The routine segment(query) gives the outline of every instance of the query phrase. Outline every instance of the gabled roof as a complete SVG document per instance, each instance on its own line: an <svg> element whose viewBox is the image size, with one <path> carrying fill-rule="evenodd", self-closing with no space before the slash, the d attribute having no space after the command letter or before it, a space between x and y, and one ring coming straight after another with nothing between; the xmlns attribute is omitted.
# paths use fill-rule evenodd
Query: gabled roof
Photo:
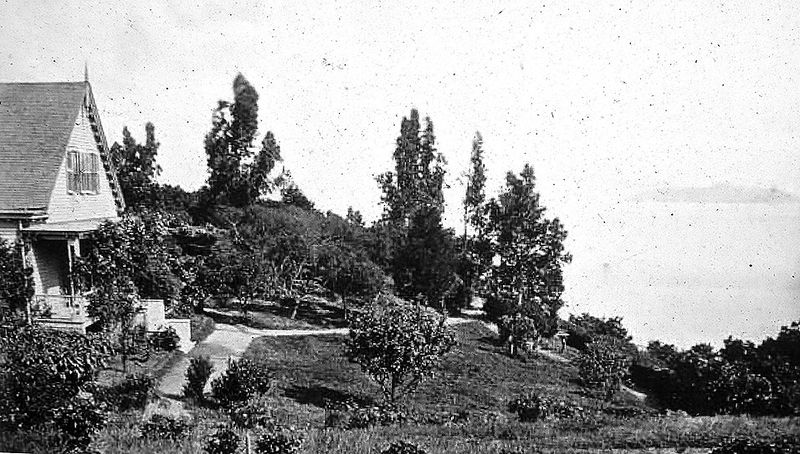
<svg viewBox="0 0 800 454"><path fill-rule="evenodd" d="M0 83L0 218L5 214L45 214L75 121L85 100L88 106L94 132L119 209L125 208L119 192L115 174L110 167L107 148L88 82L68 82L64 83Z"/></svg>

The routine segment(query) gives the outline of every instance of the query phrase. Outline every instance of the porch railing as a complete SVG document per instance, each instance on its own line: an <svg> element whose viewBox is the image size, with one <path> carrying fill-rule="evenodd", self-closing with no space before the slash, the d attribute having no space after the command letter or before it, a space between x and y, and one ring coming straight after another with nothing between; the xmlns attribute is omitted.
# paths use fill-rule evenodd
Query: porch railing
<svg viewBox="0 0 800 454"><path fill-rule="evenodd" d="M42 318L65 319L65 320L78 321L86 320L89 317L86 311L87 301L86 295L51 295L37 294L33 296L32 305L32 311L37 317Z"/></svg>

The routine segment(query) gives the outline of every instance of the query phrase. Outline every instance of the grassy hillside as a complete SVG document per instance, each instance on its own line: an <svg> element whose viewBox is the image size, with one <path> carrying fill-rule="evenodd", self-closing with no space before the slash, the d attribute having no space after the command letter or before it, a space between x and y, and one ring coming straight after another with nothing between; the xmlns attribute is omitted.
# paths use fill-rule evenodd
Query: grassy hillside
<svg viewBox="0 0 800 454"><path fill-rule="evenodd" d="M768 418L659 416L656 411L631 396L621 395L611 405L586 395L576 383L577 371L573 366L542 357L525 360L509 358L495 342L495 335L478 322L456 326L459 343L447 357L437 377L422 385L418 392L407 401L415 419L403 425L352 430L325 428L326 407L336 403L351 400L365 404L379 399L379 391L355 365L342 358L342 336L324 336L261 338L252 343L245 356L263 363L275 372L279 383L268 401L277 422L299 428L307 436L302 453L378 453L394 440L410 441L433 453L574 452L595 452L602 449L622 449L708 447L726 438L740 436L770 440L800 434L800 420ZM98 446L104 452L149 452L162 454L200 452L203 438L211 429L226 420L225 414L214 410L194 409L197 426L183 443L146 441L138 437L135 429L140 417L133 414L121 417L101 435ZM584 418L521 423L506 408L509 400L528 389L576 403L587 410Z"/></svg>

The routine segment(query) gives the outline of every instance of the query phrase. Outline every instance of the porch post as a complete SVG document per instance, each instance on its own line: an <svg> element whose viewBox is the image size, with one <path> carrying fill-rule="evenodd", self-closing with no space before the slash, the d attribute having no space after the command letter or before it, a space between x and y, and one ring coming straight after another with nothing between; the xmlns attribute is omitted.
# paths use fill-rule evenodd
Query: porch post
<svg viewBox="0 0 800 454"><path fill-rule="evenodd" d="M23 269L27 269L27 249L28 241L25 236L20 236L21 240L20 242L21 246L20 250L21 256L21 262ZM27 298L25 306L25 310L26 324L31 325L32 323L31 307L31 303L30 298ZM20 220L19 230L21 231L22 227L22 224Z"/></svg>
<svg viewBox="0 0 800 454"><path fill-rule="evenodd" d="M79 238L71 237L67 239L66 246L67 244L69 282L70 290L70 296L75 296L75 289L73 277L73 258L77 256L79 258L80 254Z"/></svg>

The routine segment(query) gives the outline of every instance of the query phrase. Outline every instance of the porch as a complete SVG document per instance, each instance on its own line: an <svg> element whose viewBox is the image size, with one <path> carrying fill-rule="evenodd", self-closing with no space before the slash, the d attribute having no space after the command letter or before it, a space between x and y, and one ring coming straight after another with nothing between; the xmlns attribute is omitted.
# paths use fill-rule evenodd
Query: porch
<svg viewBox="0 0 800 454"><path fill-rule="evenodd" d="M86 249L87 238L97 227L98 221L77 221L73 222L35 224L23 229L22 234L26 252L24 258L27 264L32 267L35 292L29 311L32 319L41 324L56 328L85 332L87 327L93 323L86 310L89 295L78 290L71 279L73 259L81 255L81 248Z"/></svg>

